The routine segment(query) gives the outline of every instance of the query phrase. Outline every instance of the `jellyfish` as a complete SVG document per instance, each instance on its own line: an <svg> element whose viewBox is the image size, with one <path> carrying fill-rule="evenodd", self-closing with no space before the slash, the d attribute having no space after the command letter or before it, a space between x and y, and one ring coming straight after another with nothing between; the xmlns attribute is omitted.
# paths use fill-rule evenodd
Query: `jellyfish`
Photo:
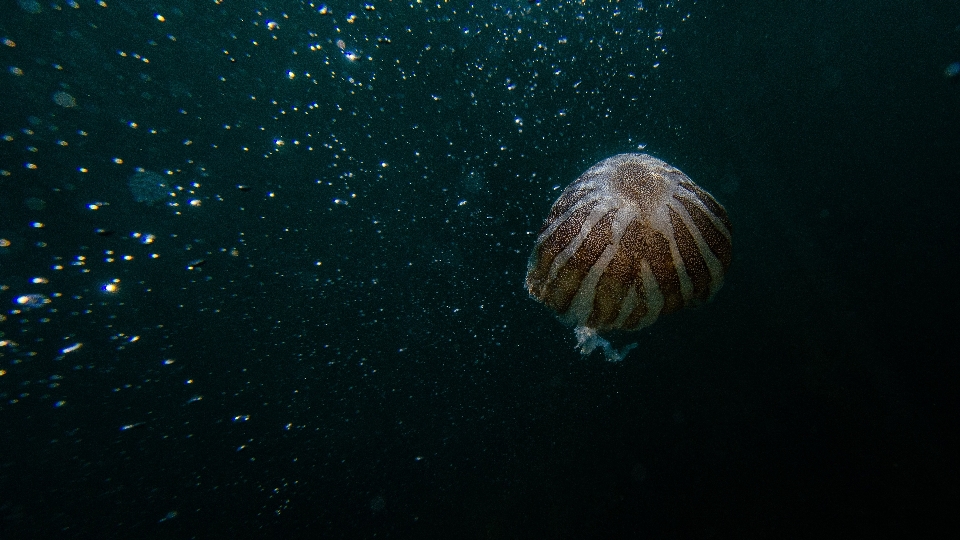
<svg viewBox="0 0 960 540"><path fill-rule="evenodd" d="M530 295L556 312L562 322L575 328L578 349L585 356L601 346L608 361L620 361L636 346L636 342L617 350L599 333L618 330L633 331L652 325L659 316L708 301L720 288L732 258L732 228L724 207L682 172L664 161L646 154L619 154L595 164L567 187L554 204L540 232L528 264L526 286Z"/></svg>

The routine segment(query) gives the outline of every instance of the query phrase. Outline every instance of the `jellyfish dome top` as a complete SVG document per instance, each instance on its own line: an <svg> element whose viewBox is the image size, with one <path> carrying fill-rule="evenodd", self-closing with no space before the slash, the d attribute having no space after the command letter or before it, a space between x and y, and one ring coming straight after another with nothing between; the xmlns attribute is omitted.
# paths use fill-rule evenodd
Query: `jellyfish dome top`
<svg viewBox="0 0 960 540"><path fill-rule="evenodd" d="M599 332L642 329L654 323L659 316L705 302L719 290L732 258L732 228L724 207L677 168L648 154L617 154L594 165L563 190L551 210L539 234L527 268L526 287L530 295L556 312L563 323L574 326L580 352L587 356L600 346L609 361L620 361L636 346L636 342L617 351Z"/></svg>

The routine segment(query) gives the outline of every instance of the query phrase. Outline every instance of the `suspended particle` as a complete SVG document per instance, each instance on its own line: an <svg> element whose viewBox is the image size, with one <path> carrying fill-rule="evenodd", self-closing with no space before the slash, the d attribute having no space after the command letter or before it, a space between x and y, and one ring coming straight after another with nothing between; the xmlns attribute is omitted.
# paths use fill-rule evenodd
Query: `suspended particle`
<svg viewBox="0 0 960 540"><path fill-rule="evenodd" d="M51 301L48 297L42 294L25 294L14 299L14 303L25 309L30 309L37 308L50 303Z"/></svg>

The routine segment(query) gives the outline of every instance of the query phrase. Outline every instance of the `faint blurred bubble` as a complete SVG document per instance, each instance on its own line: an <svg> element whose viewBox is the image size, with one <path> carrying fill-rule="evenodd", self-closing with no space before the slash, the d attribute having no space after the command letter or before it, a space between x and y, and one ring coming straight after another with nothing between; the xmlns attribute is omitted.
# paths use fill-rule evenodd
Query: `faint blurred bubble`
<svg viewBox="0 0 960 540"><path fill-rule="evenodd" d="M57 91L52 96L53 100L56 104L66 108L71 108L76 107L77 103L75 98L71 95L65 92L61 91Z"/></svg>
<svg viewBox="0 0 960 540"><path fill-rule="evenodd" d="M170 196L171 190L163 177L157 173L150 171L140 171L129 178L128 185L137 202L144 202L150 204L160 201Z"/></svg>
<svg viewBox="0 0 960 540"><path fill-rule="evenodd" d="M19 7L23 10L29 13L33 14L37 14L41 12L41 7L40 3L36 0L18 0Z"/></svg>
<svg viewBox="0 0 960 540"><path fill-rule="evenodd" d="M165 517L161 518L158 522L159 523L173 519L177 517L179 512L175 511L171 511L167 513Z"/></svg>
<svg viewBox="0 0 960 540"><path fill-rule="evenodd" d="M34 197L28 197L24 202L26 207L32 210L43 210L46 206L46 202L38 198Z"/></svg>
<svg viewBox="0 0 960 540"><path fill-rule="evenodd" d="M960 62L953 62L947 66L944 70L944 75L949 78L952 78L960 75Z"/></svg>
<svg viewBox="0 0 960 540"><path fill-rule="evenodd" d="M465 191L472 194L477 194L485 190L486 186L486 180L484 175L482 172L475 170L470 170L461 175L461 184Z"/></svg>

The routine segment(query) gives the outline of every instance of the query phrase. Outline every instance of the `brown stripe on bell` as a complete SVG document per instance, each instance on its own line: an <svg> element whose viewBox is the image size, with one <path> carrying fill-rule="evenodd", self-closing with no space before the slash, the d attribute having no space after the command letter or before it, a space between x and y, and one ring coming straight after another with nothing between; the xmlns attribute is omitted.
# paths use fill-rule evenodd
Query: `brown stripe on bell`
<svg viewBox="0 0 960 540"><path fill-rule="evenodd" d="M732 229L724 207L682 172L663 161L646 154L619 154L597 163L566 188L554 204L539 235L528 265L526 284L529 294L555 311L563 322L576 327L580 352L590 354L598 345L603 347L608 360L620 361L636 344L617 351L597 333L612 330L637 330L652 324L658 316L709 300L719 289L732 258Z"/></svg>

